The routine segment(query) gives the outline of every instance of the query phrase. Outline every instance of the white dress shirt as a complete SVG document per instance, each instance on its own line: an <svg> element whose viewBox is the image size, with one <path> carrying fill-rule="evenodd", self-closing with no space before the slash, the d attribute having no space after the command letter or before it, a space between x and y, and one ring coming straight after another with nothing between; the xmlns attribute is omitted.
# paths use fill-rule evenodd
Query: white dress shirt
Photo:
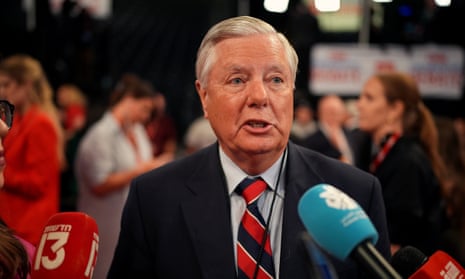
<svg viewBox="0 0 465 279"><path fill-rule="evenodd" d="M281 247L282 222L283 218L283 205L285 190L284 192L285 171L286 159L285 152L271 167L264 172L254 177L260 176L267 184L269 188L260 198L258 202L258 207L266 223L270 213L274 192L277 186L276 198L274 203L269 227L271 247L272 249L275 272L275 278L279 279L279 267ZM224 171L231 205L231 216L233 237L235 242L234 249L237 269L237 254L236 250L238 230L242 217L246 209L246 203L242 196L238 194L234 191L238 184L246 177L251 177L237 166L223 151L220 146L219 154L222 167Z"/></svg>

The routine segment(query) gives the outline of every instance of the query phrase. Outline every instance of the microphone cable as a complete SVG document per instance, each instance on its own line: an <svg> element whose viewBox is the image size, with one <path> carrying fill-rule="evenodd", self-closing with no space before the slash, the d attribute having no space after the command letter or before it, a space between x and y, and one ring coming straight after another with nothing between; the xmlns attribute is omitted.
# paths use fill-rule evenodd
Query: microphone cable
<svg viewBox="0 0 465 279"><path fill-rule="evenodd" d="M269 213L266 221L263 235L261 243L260 248L259 256L257 260L254 272L253 279L257 279L259 268L264 251L264 249L266 244L266 240L269 233L269 227L277 195L277 191L282 172L284 171L284 163L286 159L287 155L287 146L286 148L281 159L279 170L276 182L275 183L275 187L273 190L273 195ZM273 259L273 255L271 255L272 257Z"/></svg>

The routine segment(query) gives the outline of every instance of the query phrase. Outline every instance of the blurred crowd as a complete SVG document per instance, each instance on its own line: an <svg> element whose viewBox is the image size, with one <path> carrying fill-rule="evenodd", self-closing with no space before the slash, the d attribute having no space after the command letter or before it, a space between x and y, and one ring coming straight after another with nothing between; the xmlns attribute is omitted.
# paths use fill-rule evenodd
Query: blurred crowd
<svg viewBox="0 0 465 279"><path fill-rule="evenodd" d="M53 90L39 61L30 56L18 54L3 59L0 63L0 95L16 107L12 126L4 140L6 166L4 186L0 192L0 218L17 234L32 244L37 245L44 225L53 214L62 211L83 211L95 218L100 230L99 260L93 278L103 278L109 267L118 236L121 213L127 196L130 181L145 172L192 153L215 142L217 137L203 115L194 120L182 139L167 108L165 97L170 92L161 92L147 80L132 73L124 73L113 87L106 107L95 121L88 120L89 104L84 93L77 85L66 83ZM414 245L429 253L441 248L465 265L465 119L433 115L422 102L418 88L413 80L401 73L374 74L367 82L357 99L344 99L335 92L311 101L305 95L296 93L291 140L299 144L372 173L379 178L383 187L393 253L403 245Z"/></svg>

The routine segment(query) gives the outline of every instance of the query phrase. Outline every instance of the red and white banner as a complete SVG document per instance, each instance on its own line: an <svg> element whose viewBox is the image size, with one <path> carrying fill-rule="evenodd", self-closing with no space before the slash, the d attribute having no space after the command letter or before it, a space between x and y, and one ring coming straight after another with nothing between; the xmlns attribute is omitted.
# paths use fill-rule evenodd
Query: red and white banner
<svg viewBox="0 0 465 279"><path fill-rule="evenodd" d="M329 93L333 93L343 96L357 96L362 88L365 81L376 72L393 70L410 73L418 82L421 94L426 97L446 99L460 99L463 90L464 60L464 55L461 48L453 46L416 46L408 50L404 46L392 45L381 48L373 46L366 46L355 44L337 44L325 45L321 44L312 47L311 58L312 63L310 67L309 88L312 93L318 95L325 95Z"/></svg>
<svg viewBox="0 0 465 279"><path fill-rule="evenodd" d="M464 72L463 66L464 62L463 53L461 49L454 47L446 47L448 46L438 47L425 46L423 47L416 47L412 48L412 54L411 58L412 62L411 69L411 73L418 82L422 95L430 97L455 98L460 98L463 86Z"/></svg>

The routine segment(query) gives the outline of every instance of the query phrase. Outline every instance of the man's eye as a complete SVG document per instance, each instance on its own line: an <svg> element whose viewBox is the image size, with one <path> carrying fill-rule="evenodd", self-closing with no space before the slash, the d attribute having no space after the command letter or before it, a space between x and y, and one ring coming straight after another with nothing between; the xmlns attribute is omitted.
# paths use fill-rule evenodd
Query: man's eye
<svg viewBox="0 0 465 279"><path fill-rule="evenodd" d="M272 80L274 83L282 83L283 81L283 79L279 77L273 77Z"/></svg>
<svg viewBox="0 0 465 279"><path fill-rule="evenodd" d="M231 81L232 84L241 84L242 83L242 79L238 78L233 78Z"/></svg>

